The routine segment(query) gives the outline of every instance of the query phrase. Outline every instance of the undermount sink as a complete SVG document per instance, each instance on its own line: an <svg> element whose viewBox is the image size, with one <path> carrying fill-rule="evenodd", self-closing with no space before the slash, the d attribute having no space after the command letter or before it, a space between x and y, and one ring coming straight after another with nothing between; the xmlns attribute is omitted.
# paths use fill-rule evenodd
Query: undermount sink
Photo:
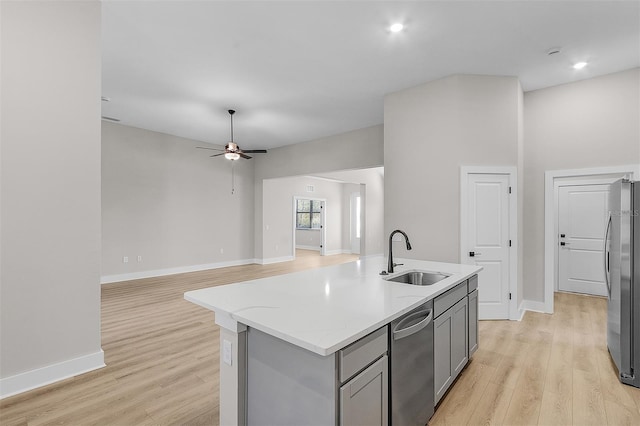
<svg viewBox="0 0 640 426"><path fill-rule="evenodd" d="M387 279L390 281L408 284L413 285L425 286L432 285L450 276L450 275L432 272L412 271Z"/></svg>

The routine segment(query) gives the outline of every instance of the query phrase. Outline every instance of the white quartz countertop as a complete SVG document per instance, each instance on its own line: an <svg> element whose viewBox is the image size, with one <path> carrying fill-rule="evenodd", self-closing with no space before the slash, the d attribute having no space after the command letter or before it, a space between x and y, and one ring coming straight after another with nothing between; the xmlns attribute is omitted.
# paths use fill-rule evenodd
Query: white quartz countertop
<svg viewBox="0 0 640 426"><path fill-rule="evenodd" d="M479 272L482 268L478 266L403 259L394 259L405 265L396 267L395 273L385 277L378 274L386 268L386 260L381 256L333 266L187 292L184 297L189 301L216 312L216 323L220 316L259 330L298 346L324 356L329 355L344 347L453 287L457 284ZM438 272L451 275L438 283L428 286L417 286L384 280L411 270Z"/></svg>

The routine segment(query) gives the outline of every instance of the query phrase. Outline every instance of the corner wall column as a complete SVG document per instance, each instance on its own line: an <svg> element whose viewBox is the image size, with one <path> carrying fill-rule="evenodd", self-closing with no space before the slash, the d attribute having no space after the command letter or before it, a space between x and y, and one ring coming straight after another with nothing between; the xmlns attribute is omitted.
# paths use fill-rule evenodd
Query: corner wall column
<svg viewBox="0 0 640 426"><path fill-rule="evenodd" d="M220 358L219 381L219 413L220 425L232 425L243 426L247 424L246 414L247 366L247 326L237 322L230 317L216 312L216 322L220 327L220 345L219 350Z"/></svg>

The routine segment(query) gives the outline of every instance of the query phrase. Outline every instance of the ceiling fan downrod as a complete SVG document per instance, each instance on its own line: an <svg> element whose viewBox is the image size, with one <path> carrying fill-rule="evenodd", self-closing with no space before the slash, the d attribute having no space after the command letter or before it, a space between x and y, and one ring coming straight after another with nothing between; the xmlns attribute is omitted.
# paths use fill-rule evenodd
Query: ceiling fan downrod
<svg viewBox="0 0 640 426"><path fill-rule="evenodd" d="M232 144L234 142L233 133L233 115L237 111L229 109L228 112L230 115L230 128L231 140Z"/></svg>

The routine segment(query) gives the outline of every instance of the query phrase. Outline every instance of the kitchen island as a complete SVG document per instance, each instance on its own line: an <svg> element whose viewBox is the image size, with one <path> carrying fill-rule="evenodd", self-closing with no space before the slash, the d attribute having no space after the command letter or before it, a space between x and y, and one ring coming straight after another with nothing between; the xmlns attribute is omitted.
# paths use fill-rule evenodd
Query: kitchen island
<svg viewBox="0 0 640 426"><path fill-rule="evenodd" d="M281 387L288 385L287 380L295 380L290 374L268 375L275 366L261 367L277 360L264 360L265 352L282 353L282 358L297 353L306 360L297 367L302 368L309 363L318 363L303 380L307 382L298 388L292 397L299 398L307 394L315 399L306 409L319 405L324 390L338 389L333 382L338 368L337 353L357 341L376 340L376 332L402 315L452 289L479 272L482 267L405 259L396 259L404 265L388 276L379 275L386 266L385 260L381 257L359 260L355 262L256 280L186 292L185 299L215 312L215 321L220 327L220 424L247 424L248 400L254 392L247 389L256 386L273 394L287 391ZM449 276L433 285L419 286L393 282L388 279L412 270L438 272ZM253 364L247 336L253 332L255 347L260 347ZM331 423L337 423L339 417L337 403L329 407L328 414L332 419ZM248 365L258 366L253 370L265 377L248 378ZM330 378L318 377L325 370L331 374ZM265 381L278 376L279 383Z"/></svg>

